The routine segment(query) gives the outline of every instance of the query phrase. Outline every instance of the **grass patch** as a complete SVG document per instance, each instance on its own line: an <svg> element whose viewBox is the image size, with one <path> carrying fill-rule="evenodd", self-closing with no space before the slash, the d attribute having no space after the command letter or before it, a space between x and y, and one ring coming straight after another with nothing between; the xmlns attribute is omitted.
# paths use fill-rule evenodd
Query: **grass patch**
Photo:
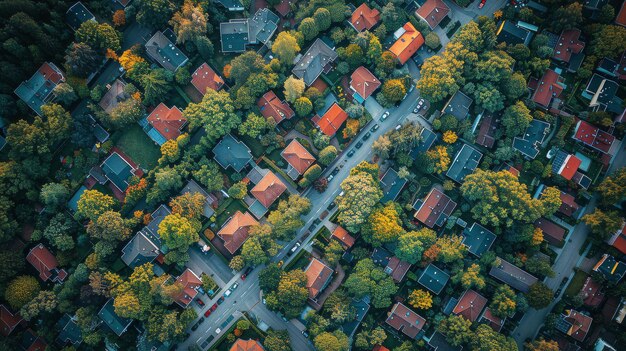
<svg viewBox="0 0 626 351"><path fill-rule="evenodd" d="M289 270L298 269L302 269L304 268L308 265L309 261L309 256L304 254L309 252L305 251L307 250L300 250L292 260L286 265L282 268L286 271Z"/></svg>
<svg viewBox="0 0 626 351"><path fill-rule="evenodd" d="M240 140L244 142L250 149L252 153L255 158L258 158L264 155L266 147L262 145L258 139L249 137L250 136L244 135L239 135Z"/></svg>
<svg viewBox="0 0 626 351"><path fill-rule="evenodd" d="M576 296L580 291L583 286L584 282L588 276L586 273L580 270L577 270L574 276L568 285L565 291L564 295L571 298L572 297Z"/></svg>
<svg viewBox="0 0 626 351"><path fill-rule="evenodd" d="M121 131L115 133L112 138L113 142L136 163L142 168L147 169L151 169L156 166L160 157L160 149L148 136L138 124L134 124Z"/></svg>
<svg viewBox="0 0 626 351"><path fill-rule="evenodd" d="M451 29L446 32L446 36L447 34L448 38L452 38L452 37L460 27L461 25L462 24L458 21L456 21Z"/></svg>

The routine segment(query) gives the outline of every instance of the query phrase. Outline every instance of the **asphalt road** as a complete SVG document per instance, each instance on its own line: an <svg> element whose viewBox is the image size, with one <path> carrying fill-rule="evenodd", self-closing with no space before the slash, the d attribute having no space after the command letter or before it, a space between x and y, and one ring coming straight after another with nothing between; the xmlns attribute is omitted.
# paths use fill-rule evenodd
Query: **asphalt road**
<svg viewBox="0 0 626 351"><path fill-rule="evenodd" d="M581 222L574 227L574 232L570 235L570 239L565 245L561 254L552 267L556 274L554 278L545 278L544 283L554 291L556 291L564 277L570 277L581 258L580 251L588 235L589 229L585 224ZM521 350L524 343L527 339L534 339L538 331L543 324L547 315L560 299L563 293L549 306L540 310L530 309L522 318L518 326L514 331L512 335ZM609 169L608 175L623 167L626 166L626 143L622 143L613 163ZM593 196L586 209L586 213L592 212L596 205L597 196Z"/></svg>

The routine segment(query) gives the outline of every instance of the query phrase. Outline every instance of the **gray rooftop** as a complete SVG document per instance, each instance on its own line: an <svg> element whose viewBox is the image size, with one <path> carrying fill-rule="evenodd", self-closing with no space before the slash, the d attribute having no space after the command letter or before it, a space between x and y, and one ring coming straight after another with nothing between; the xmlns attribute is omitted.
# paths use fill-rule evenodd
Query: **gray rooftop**
<svg viewBox="0 0 626 351"><path fill-rule="evenodd" d="M465 119L469 113L470 108L474 100L472 99L459 90L448 100L448 101L444 107L443 114L449 114L453 116L459 120Z"/></svg>
<svg viewBox="0 0 626 351"><path fill-rule="evenodd" d="M412 158L416 158L420 154L427 152L432 146L437 139L437 134L427 128L423 128L420 136L420 140L415 148L411 150L410 155Z"/></svg>
<svg viewBox="0 0 626 351"><path fill-rule="evenodd" d="M517 150L527 157L533 159L538 155L541 145L549 131L550 124L546 122L534 119L533 120L525 131L523 137L515 137L513 141L513 148Z"/></svg>
<svg viewBox="0 0 626 351"><path fill-rule="evenodd" d="M148 55L166 69L173 72L182 66L187 63L188 59L184 53L164 34L160 31L157 31L147 42L145 45Z"/></svg>
<svg viewBox="0 0 626 351"><path fill-rule="evenodd" d="M121 258L131 269L153 261L159 254L159 250L156 244L151 241L146 235L139 231L126 245L122 250L122 254Z"/></svg>
<svg viewBox="0 0 626 351"><path fill-rule="evenodd" d="M477 223L473 223L471 227L464 229L463 234L463 244L468 247L468 251L473 254L479 257L484 253L487 252L495 240L496 239L496 235L481 225Z"/></svg>
<svg viewBox="0 0 626 351"><path fill-rule="evenodd" d="M462 182L466 176L474 172L477 167L479 162L482 157L482 153L465 143L459 152L458 152L446 174L449 177L458 183Z"/></svg>
<svg viewBox="0 0 626 351"><path fill-rule="evenodd" d="M309 48L296 64L292 71L295 76L304 80L305 84L308 86L312 84L320 75L324 71L327 66L336 60L338 56L336 52L331 48L322 40L318 38Z"/></svg>
<svg viewBox="0 0 626 351"><path fill-rule="evenodd" d="M216 2L220 4L224 7L230 11L242 11L245 9L242 4L239 0L216 0Z"/></svg>
<svg viewBox="0 0 626 351"><path fill-rule="evenodd" d="M394 201L397 197L408 180L400 178L397 172L393 168L389 168L385 173L383 177L380 181L380 184L383 191L383 196L380 201L383 204L389 201Z"/></svg>
<svg viewBox="0 0 626 351"><path fill-rule="evenodd" d="M79 1L70 7L66 13L66 21L72 29L77 30L81 25L81 24L90 20L95 21L95 16Z"/></svg>
<svg viewBox="0 0 626 351"><path fill-rule="evenodd" d="M498 30L497 35L497 42L504 42L511 45L522 44L528 45L532 36L532 32L520 26L516 23L509 20L506 20L501 26Z"/></svg>
<svg viewBox="0 0 626 351"><path fill-rule="evenodd" d="M15 89L15 94L19 97L32 109L39 115L42 116L41 106L52 100L54 96L52 92L59 82L56 79L60 77L61 82L65 80L62 71L52 63L46 61L33 75L30 79L23 82Z"/></svg>
<svg viewBox="0 0 626 351"><path fill-rule="evenodd" d="M221 48L222 52L245 52L247 45L258 44L267 44L277 29L278 27L279 17L267 8L261 8L249 19L232 19L228 22L220 23L220 28Z"/></svg>
<svg viewBox="0 0 626 351"><path fill-rule="evenodd" d="M499 265L492 267L489 274L495 278L517 290L525 293L529 291L530 287L538 281L538 279L522 269L498 257Z"/></svg>
<svg viewBox="0 0 626 351"><path fill-rule="evenodd" d="M114 300L110 298L101 309L98 314L98 315L105 324L107 326L117 335L120 336L125 332L132 322L132 319L123 318L117 315L115 312L113 304Z"/></svg>
<svg viewBox="0 0 626 351"><path fill-rule="evenodd" d="M83 339L81 329L77 324L75 319L70 316L69 314L65 313L62 318L58 321L57 326L61 330L59 334L56 339L56 342L62 345L70 344L77 345L81 343Z"/></svg>
<svg viewBox="0 0 626 351"><path fill-rule="evenodd" d="M242 142L236 139L231 134L227 134L214 148L213 151L215 160L225 169L229 167L233 168L235 171L239 172L253 159L250 149Z"/></svg>
<svg viewBox="0 0 626 351"><path fill-rule="evenodd" d="M431 263L426 268L421 275L418 280L419 283L437 295L441 292L447 283L449 279L449 275L448 274Z"/></svg>

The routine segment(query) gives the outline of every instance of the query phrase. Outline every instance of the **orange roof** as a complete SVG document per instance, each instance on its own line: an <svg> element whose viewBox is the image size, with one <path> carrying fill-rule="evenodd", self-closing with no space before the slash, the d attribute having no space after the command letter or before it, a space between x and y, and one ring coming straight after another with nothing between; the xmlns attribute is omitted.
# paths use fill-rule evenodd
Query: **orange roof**
<svg viewBox="0 0 626 351"><path fill-rule="evenodd" d="M332 233L332 238L336 238L339 242L343 244L344 248L349 248L353 246L355 242L355 240L347 231L347 230L340 226L339 227L338 225Z"/></svg>
<svg viewBox="0 0 626 351"><path fill-rule="evenodd" d="M174 298L177 303L183 307L188 306L190 302L194 299L198 292L194 289L202 285L201 279L191 270L188 267L178 278L175 283L182 288L179 294L176 296Z"/></svg>
<svg viewBox="0 0 626 351"><path fill-rule="evenodd" d="M450 8L441 0L428 0L415 12L416 16L426 21L432 31L446 16L450 12Z"/></svg>
<svg viewBox="0 0 626 351"><path fill-rule="evenodd" d="M317 297L323 288L324 289L326 284L331 277L334 271L332 269L316 258L313 258L308 267L306 268L305 273L307 277L307 282L306 286L309 291L309 298L313 299Z"/></svg>
<svg viewBox="0 0 626 351"><path fill-rule="evenodd" d="M371 350L374 351L389 351L389 349L384 346L380 345L375 345L373 349Z"/></svg>
<svg viewBox="0 0 626 351"><path fill-rule="evenodd" d="M375 91L380 87L381 83L366 67L360 66L352 73L351 78L350 87L356 91L361 98L366 99Z"/></svg>
<svg viewBox="0 0 626 351"><path fill-rule="evenodd" d="M421 33L415 29L415 28L409 21L403 26L404 32L392 46L389 50L391 52L397 57L401 64L405 64L409 60L412 55L416 53L419 48L424 44L424 39Z"/></svg>
<svg viewBox="0 0 626 351"><path fill-rule="evenodd" d="M160 103L150 114L147 119L150 124L165 138L169 140L177 138L181 134L181 130L188 121L182 116L182 112L175 106L170 109L164 103Z"/></svg>
<svg viewBox="0 0 626 351"><path fill-rule="evenodd" d="M308 152L301 144L297 139L292 139L288 146L281 152L281 156L301 175L316 161L315 157Z"/></svg>
<svg viewBox="0 0 626 351"><path fill-rule="evenodd" d="M615 20L615 23L619 25L624 26L626 27L626 1L621 3L623 4L622 5L618 14Z"/></svg>
<svg viewBox="0 0 626 351"><path fill-rule="evenodd" d="M558 174L570 181L578 169L582 162L580 159L573 155L568 155L562 165L558 172Z"/></svg>
<svg viewBox="0 0 626 351"><path fill-rule="evenodd" d="M623 253L626 254L626 222L623 227L614 234L608 241L608 243Z"/></svg>
<svg viewBox="0 0 626 351"><path fill-rule="evenodd" d="M473 322L477 320L487 303L487 299L475 291L473 290L467 290L462 296L459 300L453 311L454 315L460 315Z"/></svg>
<svg viewBox="0 0 626 351"><path fill-rule="evenodd" d="M327 135L332 137L338 130L347 119L348 115L337 103L333 103L333 104L323 116L316 115L312 120L320 129L323 133Z"/></svg>
<svg viewBox="0 0 626 351"><path fill-rule="evenodd" d="M376 9L370 9L366 3L362 3L352 14L351 19L351 23L356 30L360 32L365 30L369 30L376 25L380 18L380 12Z"/></svg>
<svg viewBox="0 0 626 351"><path fill-rule="evenodd" d="M208 88L217 91L221 89L225 81L206 63L204 63L198 67L192 75L191 84L204 96Z"/></svg>
<svg viewBox="0 0 626 351"><path fill-rule="evenodd" d="M232 254L238 250L248 237L248 232L250 227L259 223L248 212L244 213L237 211L230 219L220 230L217 234L224 240L226 249Z"/></svg>
<svg viewBox="0 0 626 351"><path fill-rule="evenodd" d="M239 339L231 346L230 351L264 351L264 349L261 344L257 341L252 339L248 340Z"/></svg>
<svg viewBox="0 0 626 351"><path fill-rule="evenodd" d="M282 182L273 172L269 171L261 180L251 191L252 194L264 207L269 208L274 201L286 190L286 186Z"/></svg>
<svg viewBox="0 0 626 351"><path fill-rule="evenodd" d="M571 326L567 332L567 334L578 341L583 342L587 335L590 329L590 327L594 319L575 310L570 310L568 314L563 318L566 322L570 323Z"/></svg>
<svg viewBox="0 0 626 351"><path fill-rule="evenodd" d="M277 124L286 119L290 119L295 116L295 112L294 112L286 101L281 101L276 95L273 91L268 91L260 98L257 104L262 114L266 119L270 117L274 119Z"/></svg>

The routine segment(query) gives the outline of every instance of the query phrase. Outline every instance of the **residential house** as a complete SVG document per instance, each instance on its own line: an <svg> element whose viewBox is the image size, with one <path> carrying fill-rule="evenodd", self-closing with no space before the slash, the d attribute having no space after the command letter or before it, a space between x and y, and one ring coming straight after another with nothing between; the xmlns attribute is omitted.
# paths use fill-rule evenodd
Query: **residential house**
<svg viewBox="0 0 626 351"><path fill-rule="evenodd" d="M189 58L161 31L157 31L146 43L145 46L148 56L158 63L164 68L172 72L174 72L187 63Z"/></svg>
<svg viewBox="0 0 626 351"><path fill-rule="evenodd" d="M191 178L179 194L182 195L188 193L199 193L205 198L202 215L206 218L211 218L215 212L214 207L217 207L218 201L217 197L209 193L194 180Z"/></svg>
<svg viewBox="0 0 626 351"><path fill-rule="evenodd" d="M287 174L294 180L305 173L308 168L316 161L315 157L296 139L293 139L282 152L281 155L288 163Z"/></svg>
<svg viewBox="0 0 626 351"><path fill-rule="evenodd" d="M490 149L494 146L496 138L496 132L500 127L500 120L498 116L491 114L487 114L482 118L475 142L477 144L489 149Z"/></svg>
<svg viewBox="0 0 626 351"><path fill-rule="evenodd" d="M447 283L449 279L449 275L448 274L431 263L424 270L418 280L418 282L429 290L437 295L441 292Z"/></svg>
<svg viewBox="0 0 626 351"><path fill-rule="evenodd" d="M394 34L395 42L389 49L398 59L401 65L404 65L417 51L424 43L424 38L420 32L408 21L404 26L398 29Z"/></svg>
<svg viewBox="0 0 626 351"><path fill-rule="evenodd" d="M428 350L435 351L459 351L463 350L463 346L454 346L449 343L444 335L438 331L435 331L428 341Z"/></svg>
<svg viewBox="0 0 626 351"><path fill-rule="evenodd" d="M377 24L380 19L380 14L379 10L370 8L366 2L357 7L354 11L351 16L350 23L354 29L358 32L362 32L366 30L371 30Z"/></svg>
<svg viewBox="0 0 626 351"><path fill-rule="evenodd" d="M425 199L418 199L412 207L417 210L414 217L429 228L439 227L443 226L456 207L457 204L449 197L437 188L433 187Z"/></svg>
<svg viewBox="0 0 626 351"><path fill-rule="evenodd" d="M231 12L242 11L245 9L240 0L217 0L216 2L221 5L229 11Z"/></svg>
<svg viewBox="0 0 626 351"><path fill-rule="evenodd" d="M596 342L594 346L593 351L616 351L618 350L606 341L601 338L599 338Z"/></svg>
<svg viewBox="0 0 626 351"><path fill-rule="evenodd" d="M430 149L437 139L437 134L427 128L423 128L420 134L420 139L418 142L417 146L410 151L409 155L414 159L419 155L425 153Z"/></svg>
<svg viewBox="0 0 626 351"><path fill-rule="evenodd" d="M622 99L617 96L619 88L619 84L613 80L605 78L595 72L590 79L585 89L582 93L583 97L590 100L589 107L594 111L606 111L615 114L620 114L625 110L622 106L623 102Z"/></svg>
<svg viewBox="0 0 626 351"><path fill-rule="evenodd" d="M131 1L132 0L115 0L115 2L119 4L123 9L126 8Z"/></svg>
<svg viewBox="0 0 626 351"><path fill-rule="evenodd" d="M66 23L75 31L79 29L82 24L88 21L95 21L95 16L88 10L86 6L79 1L73 5L67 10L66 15Z"/></svg>
<svg viewBox="0 0 626 351"><path fill-rule="evenodd" d="M353 298L349 305L353 308L356 313L354 318L343 323L339 328L341 330L349 337L347 338L352 338L354 334L363 320L370 308L369 302L363 301L368 299L366 298L357 300ZM373 350L377 350L375 346ZM381 348L380 351L384 351Z"/></svg>
<svg viewBox="0 0 626 351"><path fill-rule="evenodd" d="M623 1L620 9L614 21L615 21L615 23L624 27L626 27L626 3L624 2Z"/></svg>
<svg viewBox="0 0 626 351"><path fill-rule="evenodd" d="M375 345L372 349L372 351L390 351L389 349L384 346L380 345Z"/></svg>
<svg viewBox="0 0 626 351"><path fill-rule="evenodd" d="M102 185L110 181L115 188L122 193L124 193L128 187L130 178L138 174L138 167L128 158L122 155L119 151L115 150L105 159L99 167L95 167L90 171L90 175L97 179Z"/></svg>
<svg viewBox="0 0 626 351"><path fill-rule="evenodd" d="M278 4L274 6L274 9L278 12L281 17L286 18L291 12L291 6L295 4L298 1L286 0L281 0Z"/></svg>
<svg viewBox="0 0 626 351"><path fill-rule="evenodd" d="M612 79L618 78L618 71L620 67L620 64L612 59L607 57L603 57L599 62L596 68L596 72L603 76L607 78Z"/></svg>
<svg viewBox="0 0 626 351"><path fill-rule="evenodd" d="M575 310L571 309L569 310L565 310L561 316L561 319L557 321L556 325L556 329L568 335L578 341L583 342L589 333L593 318Z"/></svg>
<svg viewBox="0 0 626 351"><path fill-rule="evenodd" d="M348 118L348 114L335 102L321 117L317 114L312 118L312 122L319 128L321 132L330 137L333 137L343 124Z"/></svg>
<svg viewBox="0 0 626 351"><path fill-rule="evenodd" d="M602 7L608 3L608 0L585 0L583 3L583 7L586 9L593 10L595 11L600 9Z"/></svg>
<svg viewBox="0 0 626 351"><path fill-rule="evenodd" d="M264 347L262 345L259 341L251 339L247 340L239 339L237 339L233 344L230 349L230 351L265 351Z"/></svg>
<svg viewBox="0 0 626 351"><path fill-rule="evenodd" d="M467 289L463 294L456 305L452 313L456 315L460 315L472 322L475 322L480 316L487 303L487 299L474 290Z"/></svg>
<svg viewBox="0 0 626 351"><path fill-rule="evenodd" d="M213 149L214 157L215 161L223 168L226 169L230 167L237 172L241 172L253 159L250 149L242 142L233 137L231 134L226 134Z"/></svg>
<svg viewBox="0 0 626 351"><path fill-rule="evenodd" d="M124 247L122 250L122 254L121 258L124 263L131 268L135 268L142 265L153 261L160 253L159 246L152 241L150 237L145 234L140 230Z"/></svg>
<svg viewBox="0 0 626 351"><path fill-rule="evenodd" d="M394 329L404 334L412 339L416 339L417 336L424 327L426 323L425 319L400 302L397 302L391 309L385 322Z"/></svg>
<svg viewBox="0 0 626 351"><path fill-rule="evenodd" d="M259 202L267 209L278 199L287 188L283 183L273 172L269 171L252 189L250 192L257 200Z"/></svg>
<svg viewBox="0 0 626 351"><path fill-rule="evenodd" d="M243 18L231 19L227 22L220 23L220 29L221 49L223 53L244 52L249 45L261 44L266 45L278 28L279 17L267 8L259 8L252 18Z"/></svg>
<svg viewBox="0 0 626 351"><path fill-rule="evenodd" d="M573 28L575 29L567 29L563 30L554 49L554 53L553 58L558 61L568 64L568 71L572 72L576 72L581 65L585 55L582 52L586 44L580 40L581 30Z"/></svg>
<svg viewBox="0 0 626 351"><path fill-rule="evenodd" d="M625 222L624 226L619 229L608 241L607 239L607 243L617 249L624 254L626 254L626 222Z"/></svg>
<svg viewBox="0 0 626 351"><path fill-rule="evenodd" d="M389 167L383 176L380 180L380 185L383 192L383 196L380 201L383 204L389 201L394 201L397 197L407 182L407 180L400 177L398 173L394 169Z"/></svg>
<svg viewBox="0 0 626 351"><path fill-rule="evenodd" d="M466 176L473 173L477 167L482 157L482 153L477 150L468 144L464 144L460 151L456 155L446 174L451 179L458 183L462 183Z"/></svg>
<svg viewBox="0 0 626 351"><path fill-rule="evenodd" d="M587 122L582 120L579 120L575 127L572 138L592 148L605 154L614 155L618 148L619 142L615 143L613 142L616 140L614 136Z"/></svg>
<svg viewBox="0 0 626 351"><path fill-rule="evenodd" d="M533 119L525 131L522 137L515 137L513 141L512 147L516 150L523 154L526 158L533 159L538 155L543 142L548 133L550 128L550 124L546 122L534 119Z"/></svg>
<svg viewBox="0 0 626 351"><path fill-rule="evenodd" d="M332 63L337 59L338 54L321 39L317 38L304 55L300 57L293 69L292 72L297 78L303 79L306 85L308 86L312 85L317 78L323 73L328 73L332 68Z"/></svg>
<svg viewBox="0 0 626 351"><path fill-rule="evenodd" d="M353 97L357 102L362 103L367 99L381 86L381 82L366 68L360 65L351 75L350 88L353 92Z"/></svg>
<svg viewBox="0 0 626 351"><path fill-rule="evenodd" d="M23 332L20 343L21 348L26 351L45 351L50 349L47 344L43 338L34 333L31 329L27 329L27 330Z"/></svg>
<svg viewBox="0 0 626 351"><path fill-rule="evenodd" d="M606 280L613 283L617 284L623 277L626 272L626 263L617 260L612 256L608 254L603 254L602 258L599 260L593 268L593 271L597 272L603 275Z"/></svg>
<svg viewBox="0 0 626 351"><path fill-rule="evenodd" d="M103 321L106 326L117 335L120 336L126 332L133 320L129 318L125 318L121 317L115 312L114 304L114 299L110 298L104 305L98 313L99 318Z"/></svg>
<svg viewBox="0 0 626 351"><path fill-rule="evenodd" d="M426 22L431 30L434 30L439 24L448 14L450 12L450 8L441 0L426 0L426 2L417 9L415 13L416 16Z"/></svg>
<svg viewBox="0 0 626 351"><path fill-rule="evenodd" d="M186 308L196 296L198 293L197 288L202 285L202 280L190 268L186 268L186 269L176 280L174 284L178 286L180 290L173 298L176 303L183 308Z"/></svg>
<svg viewBox="0 0 626 351"><path fill-rule="evenodd" d="M497 42L504 42L510 45L522 44L527 46L529 45L533 35L531 30L530 30L519 21L517 23L509 20L504 20L500 25L496 33L497 37Z"/></svg>
<svg viewBox="0 0 626 351"><path fill-rule="evenodd" d="M59 84L65 82L65 76L61 70L51 62L45 62L33 75L30 79L23 82L14 90L15 94L40 116L42 115L41 106L54 100L55 96L53 93L54 88Z"/></svg>
<svg viewBox="0 0 626 351"><path fill-rule="evenodd" d="M278 124L285 119L290 119L294 117L295 113L287 102L278 98L274 92L270 90L261 97L257 103L257 105L261 113L266 119L271 118Z"/></svg>
<svg viewBox="0 0 626 351"><path fill-rule="evenodd" d="M561 94L566 87L564 78L560 76L560 74L551 69L547 69L540 81L529 82L529 86L533 87L535 83L534 92L531 99L537 107L547 110L554 113L559 113L562 103L560 98Z"/></svg>
<svg viewBox="0 0 626 351"><path fill-rule="evenodd" d="M404 278L411 266L411 264L407 262L401 260L395 256L389 257L389 259L384 269L385 273L391 276L396 283L400 283Z"/></svg>
<svg viewBox="0 0 626 351"><path fill-rule="evenodd" d="M557 174L568 180L572 180L572 179L577 172L582 162L582 160L574 155L568 153L562 150L559 150L554 158L552 167L552 171Z"/></svg>
<svg viewBox="0 0 626 351"><path fill-rule="evenodd" d="M56 258L44 245L40 243L33 247L26 256L26 260L39 272L40 279L44 282L50 281L54 283L60 283L64 281L68 274L64 269L58 269L58 262Z"/></svg>
<svg viewBox="0 0 626 351"><path fill-rule="evenodd" d="M551 245L559 247L563 244L564 237L565 237L567 232L566 229L547 219L542 217L538 219L534 222L534 226L542 230L543 235L543 239Z"/></svg>
<svg viewBox="0 0 626 351"><path fill-rule="evenodd" d="M506 319L503 319L494 315L489 307L487 307L484 311L479 320L479 323L489 325L494 331L499 332L500 332L504 324Z"/></svg>
<svg viewBox="0 0 626 351"><path fill-rule="evenodd" d="M112 114L111 113L117 106L121 102L131 97L130 95L124 91L126 83L120 79L116 79L112 84L107 85L107 92L103 96L98 105L108 114Z"/></svg>
<svg viewBox="0 0 626 351"><path fill-rule="evenodd" d="M467 247L469 252L478 257L481 257L484 253L488 251L496 238L495 234L478 223L475 222L469 227L464 228L462 235L463 235L463 239L462 243Z"/></svg>
<svg viewBox="0 0 626 351"><path fill-rule="evenodd" d="M598 283L590 277L587 277L579 293L583 300L584 305L588 307L597 308L601 305L604 300L605 296L602 290L602 285Z"/></svg>
<svg viewBox="0 0 626 351"><path fill-rule="evenodd" d="M5 337L9 336L17 327L24 319L17 313L13 314L4 304L0 304L0 333Z"/></svg>
<svg viewBox="0 0 626 351"><path fill-rule="evenodd" d="M311 261L304 271L307 278L307 282L306 287L309 292L309 298L315 301L319 295L329 284L331 282L334 270L321 261L313 257Z"/></svg>
<svg viewBox="0 0 626 351"><path fill-rule="evenodd" d="M458 89L457 92L448 100L443 109L441 114L449 114L453 116L459 120L464 120L468 116L473 100L465 94Z"/></svg>
<svg viewBox="0 0 626 351"><path fill-rule="evenodd" d="M71 345L77 346L81 343L83 339L81 329L78 325L76 316L72 318L69 314L65 313L62 318L58 321L57 326L61 331L58 335L56 339L57 344L62 346Z"/></svg>
<svg viewBox="0 0 626 351"><path fill-rule="evenodd" d="M580 216L580 212L581 208L579 204L577 204L573 195L561 191L560 196L561 201L561 205L559 208L558 212L568 217L577 218Z"/></svg>
<svg viewBox="0 0 626 351"><path fill-rule="evenodd" d="M230 219L225 223L217 234L221 238L223 239L225 248L233 255L243 244L247 240L250 227L259 224L248 212L243 213L237 210Z"/></svg>
<svg viewBox="0 0 626 351"><path fill-rule="evenodd" d="M142 124L146 132L155 143L162 145L169 140L174 140L181 135L182 130L187 123L187 120L183 116L182 112L175 106L168 108L164 103L160 103L149 115Z"/></svg>
<svg viewBox="0 0 626 351"><path fill-rule="evenodd" d="M489 273L491 276L515 289L525 293L527 293L532 285L538 282L537 278L518 267L510 263L499 257L498 256L497 261L498 264L492 267Z"/></svg>
<svg viewBox="0 0 626 351"><path fill-rule="evenodd" d="M205 62L196 69L192 75L191 84L196 88L198 92L204 96L208 89L219 91L223 87L225 82L222 77L218 74Z"/></svg>
<svg viewBox="0 0 626 351"><path fill-rule="evenodd" d="M346 229L338 225L337 225L331 234L331 239L334 239L338 241L342 246L346 250L350 248L354 245L355 241L354 237L351 236Z"/></svg>

